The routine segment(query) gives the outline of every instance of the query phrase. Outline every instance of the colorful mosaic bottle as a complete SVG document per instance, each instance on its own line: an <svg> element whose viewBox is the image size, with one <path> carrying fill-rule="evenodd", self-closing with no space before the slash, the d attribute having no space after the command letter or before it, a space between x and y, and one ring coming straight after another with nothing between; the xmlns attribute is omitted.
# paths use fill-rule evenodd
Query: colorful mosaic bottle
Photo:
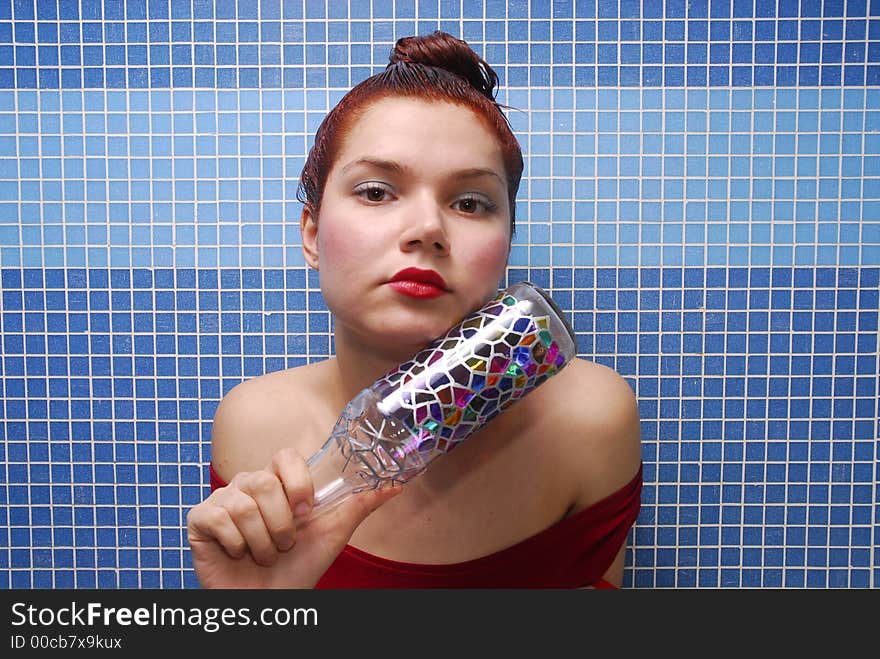
<svg viewBox="0 0 880 659"><path fill-rule="evenodd" d="M450 451L506 409L561 370L577 353L575 334L550 296L531 282L520 282L507 288L408 361L395 368L351 400L341 414L326 444L308 460L315 487L315 515L325 512L357 492L405 482L423 472L432 460Z"/></svg>

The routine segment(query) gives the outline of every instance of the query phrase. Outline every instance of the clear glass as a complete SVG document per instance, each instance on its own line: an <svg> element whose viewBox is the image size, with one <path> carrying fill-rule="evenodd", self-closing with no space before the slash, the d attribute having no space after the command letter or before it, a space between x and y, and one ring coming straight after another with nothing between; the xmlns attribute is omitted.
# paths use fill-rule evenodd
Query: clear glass
<svg viewBox="0 0 880 659"><path fill-rule="evenodd" d="M325 445L307 461L316 488L313 516L328 511L357 492L403 483L422 473L435 458L450 451L506 409L564 368L577 354L576 336L564 316L547 293L530 282L520 282L507 288L408 361L395 368L348 402Z"/></svg>
<svg viewBox="0 0 880 659"><path fill-rule="evenodd" d="M380 396L370 388L361 391L344 409L329 438L322 448L309 459L308 463L315 490L315 503L312 516L326 512L357 492L405 482L423 471L426 465L418 451L412 449L413 436L410 431L395 419L384 415L379 409Z"/></svg>

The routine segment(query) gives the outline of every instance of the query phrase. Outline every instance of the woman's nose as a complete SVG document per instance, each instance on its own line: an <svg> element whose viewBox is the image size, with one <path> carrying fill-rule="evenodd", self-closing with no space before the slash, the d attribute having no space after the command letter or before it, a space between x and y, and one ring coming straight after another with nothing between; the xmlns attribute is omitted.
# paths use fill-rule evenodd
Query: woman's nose
<svg viewBox="0 0 880 659"><path fill-rule="evenodd" d="M404 219L406 225L401 235L400 243L402 251L411 251L417 249L426 249L438 255L445 255L449 253L450 243L446 230L442 209L435 203L422 203L414 206Z"/></svg>

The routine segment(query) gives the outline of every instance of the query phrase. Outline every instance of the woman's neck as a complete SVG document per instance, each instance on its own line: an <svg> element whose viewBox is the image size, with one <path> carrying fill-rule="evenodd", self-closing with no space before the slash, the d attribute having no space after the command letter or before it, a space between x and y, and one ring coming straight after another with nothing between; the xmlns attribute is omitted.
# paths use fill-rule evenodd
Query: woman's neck
<svg viewBox="0 0 880 659"><path fill-rule="evenodd" d="M337 326L334 334L335 356L331 361L331 386L333 390L335 403L340 409L363 389L372 385L376 380L412 357L425 346L394 346L373 342L367 342L346 329Z"/></svg>

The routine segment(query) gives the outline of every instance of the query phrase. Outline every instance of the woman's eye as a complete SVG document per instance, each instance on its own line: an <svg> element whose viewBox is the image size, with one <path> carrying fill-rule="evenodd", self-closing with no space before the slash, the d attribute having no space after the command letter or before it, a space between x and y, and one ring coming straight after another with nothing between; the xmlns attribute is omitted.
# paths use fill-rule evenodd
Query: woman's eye
<svg viewBox="0 0 880 659"><path fill-rule="evenodd" d="M385 200L390 195L390 191L386 187L375 184L366 184L356 188L355 193L367 201L377 203Z"/></svg>
<svg viewBox="0 0 880 659"><path fill-rule="evenodd" d="M473 213L477 211L479 206L477 201L474 199L463 199L459 201L459 207L461 211L468 213Z"/></svg>
<svg viewBox="0 0 880 659"><path fill-rule="evenodd" d="M495 204L487 199L471 196L461 198L454 203L454 207L461 212L468 214L475 214L481 212L487 213L492 212L495 208Z"/></svg>

